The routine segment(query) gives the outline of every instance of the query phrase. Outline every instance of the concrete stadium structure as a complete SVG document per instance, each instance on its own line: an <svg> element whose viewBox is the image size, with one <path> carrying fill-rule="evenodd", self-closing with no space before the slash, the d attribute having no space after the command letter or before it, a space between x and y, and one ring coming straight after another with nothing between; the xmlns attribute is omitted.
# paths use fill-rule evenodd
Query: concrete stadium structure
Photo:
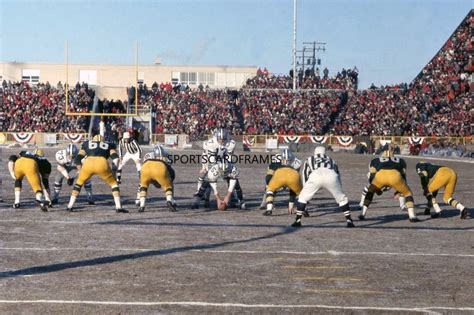
<svg viewBox="0 0 474 315"><path fill-rule="evenodd" d="M38 63L6 62L0 63L0 81L6 80L17 81L26 81L32 84L49 81L51 85L55 85L60 81L64 84L66 80L66 75L70 86L84 82L95 88L99 98L118 99L126 99L126 88L135 84L137 77L139 83L143 83L150 87L154 83L169 82L186 84L193 88L201 84L213 88L238 88L244 84L247 79L254 76L258 68L254 66L204 66L182 65L163 65L158 59L154 65L138 65L138 74L136 65L79 64L70 64L66 67L65 63Z"/></svg>

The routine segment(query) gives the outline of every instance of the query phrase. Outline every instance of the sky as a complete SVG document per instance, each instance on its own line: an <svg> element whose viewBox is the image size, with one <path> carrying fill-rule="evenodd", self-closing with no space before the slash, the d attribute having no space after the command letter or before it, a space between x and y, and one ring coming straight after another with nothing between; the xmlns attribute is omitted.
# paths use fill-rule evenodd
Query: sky
<svg viewBox="0 0 474 315"><path fill-rule="evenodd" d="M134 44L139 43L139 64L153 64L158 55L164 65L226 65L266 67L271 73L288 74L292 60L293 34L293 0L243 0L95 1L42 1L0 0L0 61L63 63L65 40L69 41L69 63L134 64ZM302 49L302 42L326 42L326 51L318 53L323 67L328 67L331 76L343 68L359 68L359 88L367 88L373 83L377 86L411 81L442 46L473 6L473 0L395 0L297 0L297 49Z"/></svg>

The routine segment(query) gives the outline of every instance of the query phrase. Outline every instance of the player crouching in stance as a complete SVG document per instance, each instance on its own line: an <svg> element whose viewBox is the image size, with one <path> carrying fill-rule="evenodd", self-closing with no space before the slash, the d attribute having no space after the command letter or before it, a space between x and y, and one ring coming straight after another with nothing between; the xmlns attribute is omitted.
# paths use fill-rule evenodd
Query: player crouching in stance
<svg viewBox="0 0 474 315"><path fill-rule="evenodd" d="M229 203L233 193L238 183L238 179L239 171L237 167L231 163L225 160L220 160L210 168L207 174L207 178L195 198L196 198L194 204L192 208L195 209L199 208L199 203L207 188L206 186L209 185L212 189L215 197L217 201L218 209L223 210L227 209ZM224 198L221 197L217 189L217 180L220 178L227 182L228 186L227 192Z"/></svg>
<svg viewBox="0 0 474 315"><path fill-rule="evenodd" d="M52 204L57 204L62 185L64 178L71 187L74 183L74 177L70 175L72 171L76 169L76 166L73 162L79 151L75 144L68 144L65 149L57 151L55 156L58 165L57 168L58 172L55 178L54 186L54 190L52 196ZM92 185L90 179L83 184L87 193L87 199L89 204L93 205L94 203L92 195Z"/></svg>
<svg viewBox="0 0 474 315"><path fill-rule="evenodd" d="M351 217L351 213L347 197L342 190L342 185L338 168L336 162L325 154L325 148L322 146L317 146L314 151L314 155L308 158L303 167L303 178L304 184L302 189L298 198L296 219L292 225L292 227L301 227L301 220L303 215L308 216L306 209L306 205L313 197L316 192L322 188L324 188L330 192L343 212L346 219L346 223L347 227L354 227L353 221Z"/></svg>
<svg viewBox="0 0 474 315"><path fill-rule="evenodd" d="M381 156L372 160L369 165L369 182L370 184L367 192L359 219L364 220L369 206L372 201L374 193L381 194L381 191L389 187L401 194L405 199L405 200L410 222L418 222L419 220L414 211L414 200L412 192L406 182L406 162L402 159L394 156L392 147L387 147L387 149L383 151Z"/></svg>
<svg viewBox="0 0 474 315"><path fill-rule="evenodd" d="M139 212L144 212L148 187L151 184L158 188L162 188L166 196L167 205L170 211L175 212L176 210L176 203L173 197L173 182L175 177L175 173L172 167L171 167L168 155L164 149L160 146L156 146L152 152L145 154L140 177L140 197Z"/></svg>
<svg viewBox="0 0 474 315"><path fill-rule="evenodd" d="M460 218L464 220L467 216L467 208L457 200L453 198L457 180L457 174L453 169L446 167L423 162L421 162L416 164L416 172L420 177L424 195L428 201L428 205L425 211L425 215L429 215L431 206L434 208L435 212L431 214L431 218L437 218L441 216L442 210L436 200L436 196L439 189L444 188L443 201L460 211Z"/></svg>
<svg viewBox="0 0 474 315"><path fill-rule="evenodd" d="M15 199L13 208L20 208L20 198L23 178L26 177L35 194L35 199L41 210L45 212L48 211L47 204L51 204L48 191L49 189L49 176L51 172L51 164L44 156L43 150L37 149L32 152L22 151L17 155L13 155L9 157L8 167L10 174L15 181Z"/></svg>
<svg viewBox="0 0 474 315"><path fill-rule="evenodd" d="M114 144L103 142L103 137L100 135L95 135L92 140L87 141L83 143L81 149L73 161L77 166L79 174L73 189L67 209L69 211L73 211L73 207L77 197L84 183L90 179L93 175L97 175L111 187L117 213L128 213L128 211L122 208L120 198L120 191L116 180L108 163L108 158L111 158L113 163L117 166L118 160L118 156Z"/></svg>
<svg viewBox="0 0 474 315"><path fill-rule="evenodd" d="M273 207L274 209L274 198L278 190L285 187L288 187L290 191L290 195L288 209L289 214L293 213L294 203L302 188L301 178L299 173L299 169L301 165L301 161L295 157L293 153L288 149L284 149L276 156L276 160L269 165L265 179L267 184L266 187L266 211L263 212L263 215L268 216L272 215Z"/></svg>

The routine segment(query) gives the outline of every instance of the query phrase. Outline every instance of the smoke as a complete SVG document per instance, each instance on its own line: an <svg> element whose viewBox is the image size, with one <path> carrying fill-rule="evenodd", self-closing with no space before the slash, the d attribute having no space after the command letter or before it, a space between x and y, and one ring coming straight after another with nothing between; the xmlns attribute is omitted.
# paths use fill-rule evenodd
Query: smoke
<svg viewBox="0 0 474 315"><path fill-rule="evenodd" d="M190 47L190 51L184 50L174 51L176 50L168 50L159 55L165 59L174 60L179 63L186 64L194 63L196 64L200 62L209 50L214 42L216 41L216 37L211 37L213 38L208 38L200 40L196 42Z"/></svg>

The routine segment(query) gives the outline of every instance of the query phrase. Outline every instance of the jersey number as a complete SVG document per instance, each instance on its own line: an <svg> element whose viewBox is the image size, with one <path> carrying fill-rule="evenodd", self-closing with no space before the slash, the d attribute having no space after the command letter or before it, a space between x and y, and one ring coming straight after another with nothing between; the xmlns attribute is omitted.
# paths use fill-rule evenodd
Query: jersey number
<svg viewBox="0 0 474 315"><path fill-rule="evenodd" d="M108 150L109 146L108 144L103 142L99 142L99 144L96 143L98 142L89 142L89 149L92 150L97 149L95 148L99 147L104 150Z"/></svg>
<svg viewBox="0 0 474 315"><path fill-rule="evenodd" d="M379 158L382 163L391 161L395 163L399 163L400 161L401 160L397 157L381 157Z"/></svg>

